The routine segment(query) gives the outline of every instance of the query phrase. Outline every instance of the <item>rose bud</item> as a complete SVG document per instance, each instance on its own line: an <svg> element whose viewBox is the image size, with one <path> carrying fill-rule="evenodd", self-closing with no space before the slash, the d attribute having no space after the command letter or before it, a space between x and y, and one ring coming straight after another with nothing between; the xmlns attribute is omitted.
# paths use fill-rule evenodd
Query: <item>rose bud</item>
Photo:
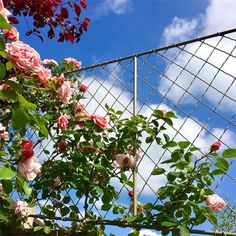
<svg viewBox="0 0 236 236"><path fill-rule="evenodd" d="M128 196L131 198L135 197L134 196L134 192L132 190L128 192Z"/></svg>
<svg viewBox="0 0 236 236"><path fill-rule="evenodd" d="M23 140L21 143L22 150L21 151L21 155L25 158L29 158L33 156L34 155L33 146L33 142L30 140Z"/></svg>
<svg viewBox="0 0 236 236"><path fill-rule="evenodd" d="M65 140L60 140L57 144L57 146L61 152L63 150L67 147L67 142Z"/></svg>
<svg viewBox="0 0 236 236"><path fill-rule="evenodd" d="M85 92L86 91L88 87L86 85L82 84L81 85L80 90L81 92Z"/></svg>
<svg viewBox="0 0 236 236"><path fill-rule="evenodd" d="M210 150L211 152L219 150L221 146L221 142L220 141L216 141L218 142L213 143L210 148Z"/></svg>

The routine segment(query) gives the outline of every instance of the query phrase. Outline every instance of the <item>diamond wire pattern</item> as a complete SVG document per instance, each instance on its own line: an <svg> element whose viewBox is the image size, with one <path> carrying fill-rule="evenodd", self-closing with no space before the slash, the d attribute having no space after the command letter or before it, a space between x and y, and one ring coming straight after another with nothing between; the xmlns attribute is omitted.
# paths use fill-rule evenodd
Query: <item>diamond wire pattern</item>
<svg viewBox="0 0 236 236"><path fill-rule="evenodd" d="M184 139L189 141L196 146L201 145L206 151L210 144L217 139L221 140L225 146L230 147L235 137L236 129L235 114L232 110L236 104L236 100L231 91L235 86L235 74L226 69L231 60L235 59L236 38L234 34L229 34L188 44L143 55L138 56L138 113L150 115L151 111L156 108L164 109L168 108L175 111L180 118L180 122L172 128L170 137L173 139ZM83 82L87 83L88 87L88 97L85 101L89 112L99 112L103 115L106 115L105 103L116 109L118 108L126 114L126 117L132 115L133 91L133 59L131 58L114 62L91 68L85 69L81 72ZM155 185L150 174L153 169L160 164L161 161L170 155L171 150L163 151L156 149L156 145L152 143L142 147L143 151L142 157L138 164L139 169L138 173L139 179L139 199L144 202L147 201L157 202L158 199L155 193L160 185ZM231 185L236 182L236 177L231 168L236 165L232 160L230 169L225 175L216 182L214 189L220 195L224 198L223 194L227 193L234 194L233 188L226 185L231 179ZM116 189L121 195L121 202L127 204L128 200L127 195L128 187L120 185ZM63 192L64 196L71 196L71 202L76 204L79 207L81 200L75 197L75 193L71 187ZM101 217L112 217L111 212L103 213L95 201L90 207ZM51 145L51 140L47 140L49 142L40 144L42 150L38 156L45 155L46 158L51 158L43 151ZM222 77L226 84L224 91L218 80ZM53 201L52 199L48 199L44 203L39 202L42 206ZM218 101L211 100L210 95L218 96ZM214 61L217 53L222 57L218 60ZM230 47L223 47L226 40ZM196 130L193 135L189 130L195 128ZM229 107L225 107L226 101L229 101ZM31 135L37 139L37 132ZM236 212L229 206L228 206L234 214ZM208 73L208 79L206 79L206 70ZM210 159L208 160L214 163L214 160ZM236 203L233 199L230 203ZM203 49L207 52L202 54ZM131 178L130 172L127 177ZM163 178L162 182L165 183Z"/></svg>

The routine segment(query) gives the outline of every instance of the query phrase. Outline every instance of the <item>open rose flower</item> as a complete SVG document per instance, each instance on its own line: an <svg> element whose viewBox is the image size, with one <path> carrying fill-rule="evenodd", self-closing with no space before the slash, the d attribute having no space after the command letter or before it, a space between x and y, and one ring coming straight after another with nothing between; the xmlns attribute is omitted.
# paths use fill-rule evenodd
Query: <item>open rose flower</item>
<svg viewBox="0 0 236 236"><path fill-rule="evenodd" d="M70 116L65 114L63 115L62 113L58 119L58 123L59 127L62 131L66 130L67 126L68 127Z"/></svg>
<svg viewBox="0 0 236 236"><path fill-rule="evenodd" d="M216 151L220 149L221 145L221 143L222 142L218 141L214 143L213 143L210 148L211 153L212 151Z"/></svg>
<svg viewBox="0 0 236 236"><path fill-rule="evenodd" d="M31 181L35 179L37 175L41 172L41 164L40 164L38 159L34 156L31 157L26 159L22 159L22 160L18 162L18 173L25 179L29 181Z"/></svg>
<svg viewBox="0 0 236 236"><path fill-rule="evenodd" d="M6 131L6 127L4 126L0 123L0 141L1 139L5 141L9 141L10 140L8 132Z"/></svg>
<svg viewBox="0 0 236 236"><path fill-rule="evenodd" d="M52 81L57 84L62 85L64 83L65 79L63 72L59 77L54 76L53 78L52 76Z"/></svg>
<svg viewBox="0 0 236 236"><path fill-rule="evenodd" d="M93 114L92 113L91 118L97 126L103 129L105 129L107 125L107 121L106 118L98 115Z"/></svg>
<svg viewBox="0 0 236 236"><path fill-rule="evenodd" d="M16 28L13 27L12 29L8 30L3 30L4 34L5 34L5 38L12 41L18 41L19 39L19 33Z"/></svg>
<svg viewBox="0 0 236 236"><path fill-rule="evenodd" d="M22 157L27 159L28 158L32 157L34 155L33 146L33 142L30 140L23 140L20 145L21 145L21 155Z"/></svg>
<svg viewBox="0 0 236 236"><path fill-rule="evenodd" d="M206 201L206 205L209 210L213 212L217 212L224 208L225 206L226 208L226 204L224 200L217 195L215 194L207 196Z"/></svg>
<svg viewBox="0 0 236 236"><path fill-rule="evenodd" d="M28 206L27 202L19 200L17 200L15 204L15 214L22 217L27 217L30 213L31 212L29 207Z"/></svg>
<svg viewBox="0 0 236 236"><path fill-rule="evenodd" d="M39 54L32 48L28 45L20 41L15 41L10 44L8 43L6 44L6 48L5 50L12 63L17 69L25 71L30 70L36 72L40 71L42 67L42 62L41 62Z"/></svg>
<svg viewBox="0 0 236 236"><path fill-rule="evenodd" d="M71 97L71 86L70 81L64 81L57 91L59 99L61 100L63 104L67 104L69 101Z"/></svg>
<svg viewBox="0 0 236 236"><path fill-rule="evenodd" d="M112 164L113 167L116 168L122 169L127 168L134 168L136 163L136 161L134 157L135 156L133 156L129 154L116 154L115 157L115 159Z"/></svg>
<svg viewBox="0 0 236 236"><path fill-rule="evenodd" d="M41 85L45 87L47 86L48 82L49 79L50 81L51 77L51 70L47 68L43 67L41 67L41 69L35 73L38 75L38 79Z"/></svg>
<svg viewBox="0 0 236 236"><path fill-rule="evenodd" d="M64 60L69 64L73 65L74 67L74 69L80 69L82 64L81 61L77 61L76 59L72 58L65 58Z"/></svg>

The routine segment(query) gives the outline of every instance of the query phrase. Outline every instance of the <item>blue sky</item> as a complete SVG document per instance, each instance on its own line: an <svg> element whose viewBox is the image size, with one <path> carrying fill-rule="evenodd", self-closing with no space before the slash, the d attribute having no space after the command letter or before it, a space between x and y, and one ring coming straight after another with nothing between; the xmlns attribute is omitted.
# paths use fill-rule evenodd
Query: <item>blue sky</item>
<svg viewBox="0 0 236 236"><path fill-rule="evenodd" d="M83 65L86 66L144 51L188 39L232 28L235 26L236 18L235 14L236 4L235 0L128 0L88 0L88 11L83 13L91 19L88 32L84 34L79 44L62 43L58 43L54 40L45 39L43 43L35 36L28 37L24 36L25 25L21 24L19 30L21 34L21 40L29 44L38 51L43 59L50 58L58 60L68 57L73 57L82 61ZM190 120L188 120L183 128L183 133L188 139L193 140L198 133L200 128L197 124ZM225 125L222 120L218 120L216 116L208 127L215 135L220 136ZM219 112L230 118L235 111L235 104L226 101L219 109ZM223 187L219 189L219 194L234 193L233 182L226 178L221 185ZM203 132L198 138L198 145L208 148L209 143L215 140L208 134ZM226 143L233 146L233 140L235 140L235 128L232 126L230 132L225 133L222 139ZM214 106L219 102L219 96L212 91L205 95L206 102ZM209 111L199 116L204 107L199 107L194 114L195 118L203 124L209 115ZM182 93L174 86L168 96L171 102L182 96ZM205 87L199 83L191 88L190 92L197 96ZM226 81L227 77L222 84L222 77L216 78L215 86L225 91ZM187 96L185 102L180 105L187 111L191 110L192 102ZM160 85L159 91L163 93L168 90L169 85L165 80ZM233 69L236 65L229 61L226 70L231 74L236 74ZM211 63L218 63L223 56L216 54L211 58ZM203 80L208 81L207 75L213 72L211 68L206 67L206 72L202 74ZM129 230L113 229L116 235L126 235ZM176 124L178 128L186 120L184 115L179 112L180 119ZM191 70L195 70L200 63L196 62L189 65ZM152 96L148 102L154 106L158 99ZM129 94L120 98L123 104L129 100ZM206 48L203 52L199 52L200 56L208 55L210 50ZM181 85L186 86L187 82L185 77L182 77L180 81ZM177 70L173 68L168 73L169 76L174 76ZM177 62L182 63L187 60L183 55ZM97 93L98 97L103 95L106 91L102 90ZM226 42L221 46L226 48L232 45ZM141 199L144 201L151 197L147 194ZM113 94L118 94L121 88L117 87ZM230 96L235 98L235 94L232 89ZM206 224L204 229L211 229L210 225ZM110 86L111 81L106 81L106 86ZM231 169L230 174L235 177L233 169ZM94 85L89 89L96 90L96 86ZM91 78L87 78L86 81L91 83ZM169 108L167 104L163 104L164 108ZM150 155L158 151L151 150ZM145 161L144 169L148 165ZM149 112L144 109L145 114ZM123 201L127 201L126 196Z"/></svg>

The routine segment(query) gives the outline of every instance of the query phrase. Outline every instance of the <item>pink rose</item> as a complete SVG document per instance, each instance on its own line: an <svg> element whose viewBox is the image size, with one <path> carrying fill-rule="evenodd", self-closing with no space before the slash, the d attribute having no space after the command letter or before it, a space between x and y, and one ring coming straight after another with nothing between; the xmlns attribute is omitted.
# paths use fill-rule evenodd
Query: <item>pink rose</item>
<svg viewBox="0 0 236 236"><path fill-rule="evenodd" d="M85 109L85 105L80 103L76 103L75 106L75 111L83 111Z"/></svg>
<svg viewBox="0 0 236 236"><path fill-rule="evenodd" d="M44 86L45 87L47 86L48 82L48 81L51 77L51 70L47 68L43 67L41 67L41 69L35 73L39 76L38 77L40 84Z"/></svg>
<svg viewBox="0 0 236 236"><path fill-rule="evenodd" d="M67 104L69 101L71 97L71 90L70 81L65 81L59 88L57 92L58 92L58 96L60 100L61 100L63 104Z"/></svg>
<svg viewBox="0 0 236 236"><path fill-rule="evenodd" d="M42 63L45 65L53 66L54 67L58 66L58 65L57 61L56 61L52 59L44 59Z"/></svg>
<svg viewBox="0 0 236 236"><path fill-rule="evenodd" d="M15 41L17 42L12 42L11 44L7 43L6 45L6 49L5 50L13 65L20 70L26 70L26 71L30 70L36 72L40 71L42 67L42 62L41 62L39 54L32 48L28 45L20 41Z"/></svg>
<svg viewBox="0 0 236 236"><path fill-rule="evenodd" d="M23 140L20 145L21 145L21 155L24 159L31 158L34 154L33 148L33 144L32 140Z"/></svg>
<svg viewBox="0 0 236 236"><path fill-rule="evenodd" d="M24 159L18 162L18 173L25 179L30 181L35 179L37 175L41 172L41 164L40 164L38 159L34 156L31 157L26 159Z"/></svg>
<svg viewBox="0 0 236 236"><path fill-rule="evenodd" d="M74 69L80 69L82 64L81 61L77 61L76 59L72 58L65 58L64 60L69 64L73 65L74 67Z"/></svg>
<svg viewBox="0 0 236 236"><path fill-rule="evenodd" d="M217 212L224 208L225 206L226 208L226 204L224 200L217 195L215 194L207 196L206 201L206 205L209 210L213 212Z"/></svg>
<svg viewBox="0 0 236 236"><path fill-rule="evenodd" d="M81 92L85 92L86 91L88 87L86 85L82 84L81 85L80 90Z"/></svg>
<svg viewBox="0 0 236 236"><path fill-rule="evenodd" d="M19 200L16 201L15 210L15 214L22 217L26 217L30 214L30 210L28 206L27 202Z"/></svg>
<svg viewBox="0 0 236 236"><path fill-rule="evenodd" d="M12 41L18 41L19 39L19 33L16 28L13 27L12 29L8 30L3 30L4 34L5 34L5 38Z"/></svg>
<svg viewBox="0 0 236 236"><path fill-rule="evenodd" d="M58 119L58 123L59 127L62 131L66 130L67 126L68 126L70 117L69 115L63 114L65 115L61 115Z"/></svg>
<svg viewBox="0 0 236 236"><path fill-rule="evenodd" d="M127 168L134 168L136 163L135 159L132 155L128 154L116 154L115 157L115 161L113 161L112 165L114 168L118 168L122 169Z"/></svg>
<svg viewBox="0 0 236 236"><path fill-rule="evenodd" d="M4 126L0 123L0 140L3 139L5 141L9 141L10 140L8 132L6 131L6 127Z"/></svg>
<svg viewBox="0 0 236 236"><path fill-rule="evenodd" d="M59 77L54 76L52 79L52 80L54 83L58 83L60 85L64 83L65 79L63 72Z"/></svg>
<svg viewBox="0 0 236 236"><path fill-rule="evenodd" d="M218 141L214 143L213 143L210 148L211 153L212 151L216 151L220 149L221 145L221 143L222 142Z"/></svg>
<svg viewBox="0 0 236 236"><path fill-rule="evenodd" d="M106 118L98 115L93 114L92 116L91 114L91 117L95 124L99 127L103 129L106 128L107 124L107 122Z"/></svg>

